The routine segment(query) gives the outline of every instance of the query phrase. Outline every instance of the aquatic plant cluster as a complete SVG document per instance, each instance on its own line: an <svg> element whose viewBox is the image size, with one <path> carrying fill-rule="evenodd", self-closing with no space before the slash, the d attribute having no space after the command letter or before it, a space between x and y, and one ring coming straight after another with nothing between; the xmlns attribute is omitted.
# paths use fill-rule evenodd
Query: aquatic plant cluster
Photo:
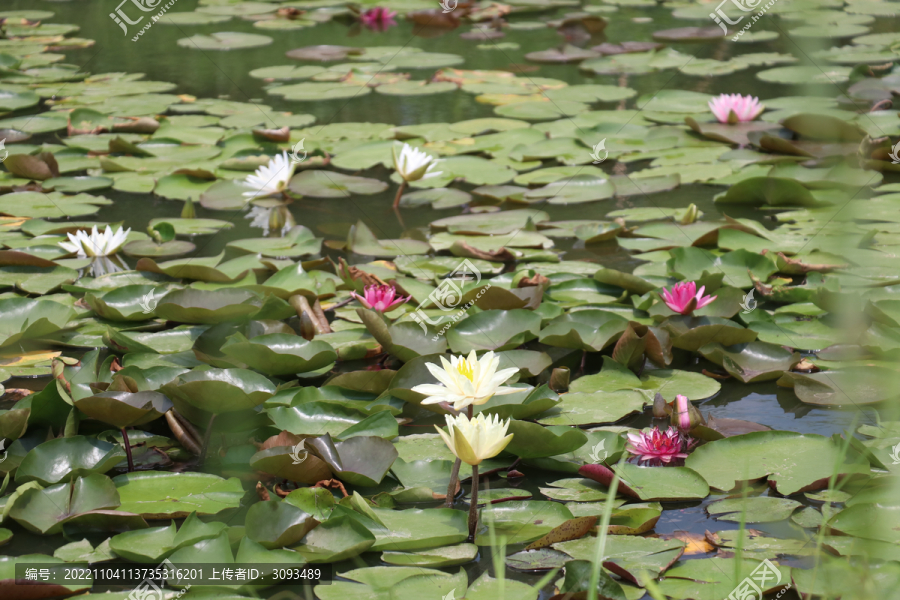
<svg viewBox="0 0 900 600"><path fill-rule="evenodd" d="M899 15L890 1L778 0L752 20L746 3L669 2L579 1L322 3L183 0L119 4L107 24L135 52L171 27L207 29L177 41L178 52L252 51L299 30L341 31L349 45L300 46L249 74L277 104L193 95L139 73L90 73L66 57L95 44L41 6L0 10L0 471L0 597L137 599L127 585L105 594L93 581L22 580L19 569L31 564L271 564L332 567L336 581L294 588L316 599L453 600L611 599L890 598L900 583L898 356L900 352L900 181L900 120L890 104L899 92L900 33L869 31L875 20ZM411 98L455 99L472 114L451 123L323 121L317 109L326 103L365 102L365 97ZM170 579L158 599L282 597L268 579L183 586ZM521 54L504 69L432 47L459 28L476 53L515 53L528 36L558 32L567 43ZM620 39L609 23L646 23L640 9L692 25L656 30L647 40ZM116 206L178 202L180 215L118 221ZM851 45L794 54L766 44L780 38L846 39ZM725 395L741 396L742 407L777 401L791 417L728 409ZM376 204L401 225L395 240L363 210ZM811 410L818 424L840 414L842 425L829 436L807 430ZM322 224L314 218L325 205L354 221ZM564 65L577 66L579 84L549 76ZM646 87L653 74L694 84ZM236 224L264 231L259 237L235 237ZM399 31L411 37L405 45L379 43Z"/></svg>

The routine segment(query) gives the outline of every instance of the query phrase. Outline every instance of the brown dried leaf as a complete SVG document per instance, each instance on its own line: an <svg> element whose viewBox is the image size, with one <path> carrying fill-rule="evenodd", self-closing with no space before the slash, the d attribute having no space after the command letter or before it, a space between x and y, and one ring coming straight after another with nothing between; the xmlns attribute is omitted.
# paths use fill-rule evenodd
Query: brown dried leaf
<svg viewBox="0 0 900 600"><path fill-rule="evenodd" d="M456 256L468 258L475 258L489 261L510 262L515 262L516 258L507 248L501 248L494 250L481 250L473 247L466 242L456 241L451 248L451 252Z"/></svg>
<svg viewBox="0 0 900 600"><path fill-rule="evenodd" d="M279 129L257 129L253 130L253 136L256 138L260 138L267 141L276 142L288 142L290 139L290 128L286 126Z"/></svg>
<svg viewBox="0 0 900 600"><path fill-rule="evenodd" d="M524 277L518 281L517 286L518 288L529 287L542 287L545 289L551 284L550 279L540 273L536 273L533 277Z"/></svg>
<svg viewBox="0 0 900 600"><path fill-rule="evenodd" d="M598 516L589 516L570 519L553 529L540 539L526 546L525 550L532 550L547 547L554 543L578 539L588 534L596 525Z"/></svg>
<svg viewBox="0 0 900 600"><path fill-rule="evenodd" d="M275 447L292 447L299 443L304 437L285 431L283 431L275 436L270 437L263 442L256 444L258 451L266 450Z"/></svg>

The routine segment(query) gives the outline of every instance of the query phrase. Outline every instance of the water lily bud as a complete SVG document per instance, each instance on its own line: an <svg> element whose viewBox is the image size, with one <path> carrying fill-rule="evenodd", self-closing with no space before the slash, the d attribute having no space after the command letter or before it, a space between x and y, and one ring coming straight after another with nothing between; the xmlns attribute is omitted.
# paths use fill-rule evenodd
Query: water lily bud
<svg viewBox="0 0 900 600"><path fill-rule="evenodd" d="M654 400L653 407L653 417L658 418L665 418L669 413L668 406L664 398L660 393L656 393Z"/></svg>
<svg viewBox="0 0 900 600"><path fill-rule="evenodd" d="M679 222L680 224L685 225L694 223L697 219L699 215L699 210L697 206L692 203L687 208L684 215Z"/></svg>
<svg viewBox="0 0 900 600"><path fill-rule="evenodd" d="M550 389L558 393L562 393L568 391L570 376L570 369L566 367L560 367L558 368L554 368L550 376L549 385Z"/></svg>
<svg viewBox="0 0 900 600"><path fill-rule="evenodd" d="M681 431L685 433L691 430L693 427L702 422L701 416L698 410L692 405L687 397L683 395L677 395L674 404L674 408L671 415L671 424L676 427Z"/></svg>
<svg viewBox="0 0 900 600"><path fill-rule="evenodd" d="M192 199L188 198L182 210L181 215L181 219L192 219L196 218L196 211Z"/></svg>
<svg viewBox="0 0 900 600"><path fill-rule="evenodd" d="M480 414L470 420L466 415L461 414L455 417L445 415L448 434L435 425L435 428L453 454L463 462L474 466L500 453L513 438L513 434L506 434L511 419L502 422L498 415L487 416Z"/></svg>

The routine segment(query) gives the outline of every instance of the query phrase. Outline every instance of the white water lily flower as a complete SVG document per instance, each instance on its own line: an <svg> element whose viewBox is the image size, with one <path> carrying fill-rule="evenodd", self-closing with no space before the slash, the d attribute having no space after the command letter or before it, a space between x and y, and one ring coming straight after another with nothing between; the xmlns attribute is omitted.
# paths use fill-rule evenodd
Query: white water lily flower
<svg viewBox="0 0 900 600"><path fill-rule="evenodd" d="M432 172L432 169L437 166L437 160L433 157L425 152L408 144L404 143L398 158L396 151L396 146L392 148L394 166L399 175L407 182L422 180L437 176L442 174L442 172Z"/></svg>
<svg viewBox="0 0 900 600"><path fill-rule="evenodd" d="M68 233L69 242L59 242L60 246L69 252L77 253L79 257L96 257L113 255L120 249L127 239L130 229L124 230L121 226L115 233L108 224L104 232L99 232L95 224L89 234L83 230L79 230L74 234Z"/></svg>
<svg viewBox="0 0 900 600"><path fill-rule="evenodd" d="M431 384L424 384L413 387L412 391L424 394L428 397L421 404L437 404L443 402L453 403L453 409L458 411L470 405L480 405L486 403L492 396L512 393L520 390L510 387L500 386L519 371L516 367L497 371L500 359L492 352L487 352L479 359L473 349L468 358L452 356L449 363L444 357L440 357L443 368L431 363L425 365L434 377L443 385Z"/></svg>
<svg viewBox="0 0 900 600"><path fill-rule="evenodd" d="M242 185L252 189L252 191L244 192L243 196L250 199L258 198L283 193L294 173L295 165L289 158L287 152L283 153L272 158L267 165L260 167L243 181Z"/></svg>
<svg viewBox="0 0 900 600"><path fill-rule="evenodd" d="M453 416L445 415L449 435L435 425L435 427L445 443L457 458L470 465L478 465L483 461L499 454L509 443L513 439L513 434L506 435L510 420L501 421L498 415L487 416L480 414L470 420L464 415Z"/></svg>

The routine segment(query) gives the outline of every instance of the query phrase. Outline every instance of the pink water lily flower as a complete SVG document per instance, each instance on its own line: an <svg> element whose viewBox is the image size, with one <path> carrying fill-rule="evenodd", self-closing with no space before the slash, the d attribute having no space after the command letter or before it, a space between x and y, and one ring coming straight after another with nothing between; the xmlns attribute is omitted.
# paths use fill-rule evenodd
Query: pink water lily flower
<svg viewBox="0 0 900 600"><path fill-rule="evenodd" d="M684 315L689 315L696 309L702 308L717 299L717 296L704 296L705 286L701 286L698 292L695 282L684 282L673 285L671 292L666 288L662 289L661 297L669 308L675 312Z"/></svg>
<svg viewBox="0 0 900 600"><path fill-rule="evenodd" d="M390 285L371 285L364 288L364 297L352 292L351 295L365 307L382 313L387 312L408 301L410 297L406 297L398 296L395 288Z"/></svg>
<svg viewBox="0 0 900 600"><path fill-rule="evenodd" d="M678 430L673 428L667 428L665 432L660 431L656 426L648 432L627 433L628 442L625 448L628 452L638 457L640 461L648 461L669 463L676 459L682 459L687 457L686 446L686 440Z"/></svg>
<svg viewBox="0 0 900 600"><path fill-rule="evenodd" d="M709 101L709 107L719 122L733 124L739 122L745 122L752 121L758 117L764 110L765 106L760 103L757 97L748 96L743 96L739 94L723 94Z"/></svg>
<svg viewBox="0 0 900 600"><path fill-rule="evenodd" d="M398 14L396 12L384 7L375 7L365 11L360 14L360 19L363 25L371 30L383 32L397 23L392 19Z"/></svg>

